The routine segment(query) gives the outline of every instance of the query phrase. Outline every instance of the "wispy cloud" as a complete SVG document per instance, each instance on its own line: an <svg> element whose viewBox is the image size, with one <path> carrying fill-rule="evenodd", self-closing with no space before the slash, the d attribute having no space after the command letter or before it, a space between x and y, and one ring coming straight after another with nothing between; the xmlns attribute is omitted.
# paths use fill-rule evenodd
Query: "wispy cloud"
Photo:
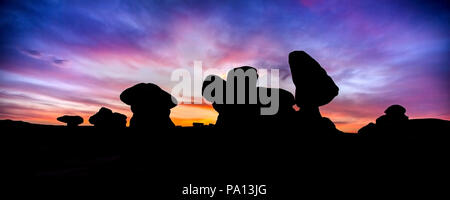
<svg viewBox="0 0 450 200"><path fill-rule="evenodd" d="M340 95L331 103L321 109L345 131L353 131L380 115L384 108L395 102L405 105L411 117L438 116L449 120L449 106L449 67L448 4L440 1L384 1L315 1L305 0L267 1L263 0L218 2L214 1L121 1L117 0L101 1L43 1L38 2L27 1L9 1L0 8L0 81L2 95L0 110L0 118L21 118L36 122L57 123L53 113L62 114L71 110L82 112L86 115L97 112L99 106L106 105L130 115L128 107L120 102L118 95L126 88L139 82L153 82L168 90L174 84L169 81L171 70L179 68L191 68L193 60L202 60L205 67L224 70L243 65L250 65L260 68L279 68L282 80L281 85L290 91L294 90L286 57L290 51L297 49L305 50L320 62L340 87ZM185 124L198 120L211 123L215 119L214 110L207 107L183 105L176 108L171 115L178 123ZM47 101L52 103L44 108L42 104ZM197 113L190 120L188 113ZM86 110L80 110L80 105L86 106ZM26 98L31 99L25 107Z"/></svg>

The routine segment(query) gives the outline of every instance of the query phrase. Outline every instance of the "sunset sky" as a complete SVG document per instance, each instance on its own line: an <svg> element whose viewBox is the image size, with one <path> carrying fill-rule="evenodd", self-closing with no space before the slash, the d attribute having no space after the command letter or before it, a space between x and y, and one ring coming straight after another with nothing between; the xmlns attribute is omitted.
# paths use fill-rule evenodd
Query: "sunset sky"
<svg viewBox="0 0 450 200"><path fill-rule="evenodd" d="M170 80L172 71L179 68L192 69L194 61L202 61L204 69L214 68L225 71L234 67L249 65L256 68L279 69L281 77L280 86L292 92L295 90L290 74L287 58L290 51L305 50L322 65L340 88L340 94L328 105L321 107L322 114L332 120L340 130L354 132L369 122L374 121L390 104L400 104L406 107L409 118L420 118L431 117L450 120L449 71L450 42L449 25L450 20L449 7L445 1L407 0L402 1L384 0L356 1L336 0L256 1L249 0L227 1L155 1L149 0L61 1L57 0L39 1L9 1L0 2L0 119L9 119L48 124L61 124L55 118L65 114L82 116L88 126L88 118L104 106L132 117L129 106L120 101L119 96L124 89L141 82L149 82L157 84L169 92L176 83ZM171 118L178 125L190 125L194 122L214 123L217 115L210 105L179 105L172 110Z"/></svg>

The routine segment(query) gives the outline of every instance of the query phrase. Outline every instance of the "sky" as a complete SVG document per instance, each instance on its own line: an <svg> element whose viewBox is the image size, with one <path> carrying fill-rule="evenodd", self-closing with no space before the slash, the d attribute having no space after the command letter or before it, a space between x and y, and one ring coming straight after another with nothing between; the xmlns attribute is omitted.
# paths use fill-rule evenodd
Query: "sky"
<svg viewBox="0 0 450 200"><path fill-rule="evenodd" d="M380 116L389 105L400 104L405 107L410 118L438 118L450 120L449 71L450 40L449 33L449 5L444 1L408 0L354 0L317 0L261 1L257 0L239 1L157 1L149 0L61 1L57 0L39 1L19 1L7 0L0 3L0 119L11 119L46 124L62 124L55 119L65 114L82 116L88 126L88 118L103 106L131 117L130 107L120 101L119 96L124 89L141 82L155 83L168 92L177 82L171 81L171 72L180 68L192 70L194 61L201 61L204 69L226 70L246 65L261 69L279 69L281 77L280 87L292 92L296 90L292 82L287 57L292 50L304 50L318 61L340 88L339 94L331 103L320 108L322 115L331 119L341 131L353 132ZM214 123L218 113L207 103L197 105L179 105L171 110L171 119L178 125L190 125L194 122Z"/></svg>

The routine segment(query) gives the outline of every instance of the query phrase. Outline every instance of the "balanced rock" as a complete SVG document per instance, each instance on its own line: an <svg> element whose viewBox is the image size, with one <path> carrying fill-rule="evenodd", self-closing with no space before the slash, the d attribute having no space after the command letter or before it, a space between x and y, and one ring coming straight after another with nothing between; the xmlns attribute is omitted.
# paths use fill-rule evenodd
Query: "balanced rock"
<svg viewBox="0 0 450 200"><path fill-rule="evenodd" d="M61 122L66 123L68 127L75 127L82 123L84 122L82 121L84 121L82 117L78 116L77 116L63 115L65 116L58 117L57 120Z"/></svg>
<svg viewBox="0 0 450 200"><path fill-rule="evenodd" d="M320 65L320 64L305 52L303 51L294 51L289 54L289 63L292 75L293 82L296 87L295 94L296 103L300 108L305 107L317 107L325 105L329 103L332 99L338 95L339 88L336 85L332 79Z"/></svg>

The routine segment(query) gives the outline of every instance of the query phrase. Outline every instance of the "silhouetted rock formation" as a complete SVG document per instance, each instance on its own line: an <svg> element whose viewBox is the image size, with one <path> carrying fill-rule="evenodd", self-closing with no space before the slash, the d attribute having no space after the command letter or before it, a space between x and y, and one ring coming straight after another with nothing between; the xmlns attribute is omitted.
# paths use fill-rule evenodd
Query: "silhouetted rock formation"
<svg viewBox="0 0 450 200"><path fill-rule="evenodd" d="M67 123L67 126L70 127L75 127L82 123L83 123L83 118L79 116L75 116L63 115L65 116L58 117L57 120L64 123Z"/></svg>
<svg viewBox="0 0 450 200"><path fill-rule="evenodd" d="M271 88L257 87L258 74L256 69L249 66L245 66L233 69L228 72L226 81L217 76L213 75L208 76L203 83L203 95L208 101L212 102L213 107L219 114L216 124L217 127L262 128L280 128L284 127L301 129L305 131L324 132L334 135L341 132L337 129L331 120L322 117L319 111L319 107L328 103L338 94L338 88L326 72L316 61L303 51L295 51L289 54L289 61L296 90L295 98L291 93L283 89ZM270 107L273 102L267 103L262 101L262 93L272 97L273 94L279 94L279 102L278 112L273 115L262 115L261 109ZM300 112L296 112L293 107L296 103L300 108ZM220 84L224 87L219 91L214 91L221 87L214 84ZM214 97L204 96L212 91ZM233 100L232 102L227 102L227 98Z"/></svg>
<svg viewBox="0 0 450 200"><path fill-rule="evenodd" d="M206 100L207 100L212 103L213 108L218 112L218 116L215 125L215 127L223 128L225 126L224 119L226 114L225 113L226 107L227 105L225 104L226 98L226 81L219 77L220 76L212 75L208 75L203 82L202 89L202 94ZM218 84L223 87L221 91L216 91L216 87L215 87L211 84ZM203 94L206 92L210 92L212 96L210 96ZM212 91L207 91L210 89Z"/></svg>
<svg viewBox="0 0 450 200"><path fill-rule="evenodd" d="M311 57L305 51L294 51L289 54L289 63L294 84L296 86L295 95L296 104L300 107L300 111L309 117L314 117L321 118L318 107L329 103L334 97L338 95L339 88L335 84L333 80L329 77L324 69L320 65L320 64Z"/></svg>
<svg viewBox="0 0 450 200"><path fill-rule="evenodd" d="M292 75L293 82L296 87L295 96L296 100L296 104L301 108L308 107L317 107L328 104L332 99L338 95L339 88L335 84L331 77L327 75L326 71L320 66L320 64L311 57L304 51L294 51L289 54L289 63Z"/></svg>
<svg viewBox="0 0 450 200"><path fill-rule="evenodd" d="M89 122L92 124L96 127L107 127L110 125L112 117L112 110L108 109L109 108L102 107L98 112L89 118Z"/></svg>
<svg viewBox="0 0 450 200"><path fill-rule="evenodd" d="M126 122L127 116L125 115L120 113L114 112L112 115L112 124L116 127L122 128L126 127L126 126L127 120Z"/></svg>
<svg viewBox="0 0 450 200"><path fill-rule="evenodd" d="M403 106L399 105L391 105L385 110L385 114L376 119L376 124L370 123L358 130L358 135L364 136L379 137L413 137L419 134L423 134L427 133L431 134L442 133L446 133L450 132L450 122L445 120L435 119L417 119L409 120L408 116L405 116L406 110Z"/></svg>
<svg viewBox="0 0 450 200"><path fill-rule="evenodd" d="M296 111L293 107L295 104L295 100L294 96L290 92L283 89L273 88L258 87L258 96L262 92L270 96L276 93L279 95L279 99L278 112L273 115L261 115L259 124L263 127L271 128L288 127L293 126ZM264 104L263 102L259 102L260 108L266 108L271 106L272 102L268 104Z"/></svg>
<svg viewBox="0 0 450 200"><path fill-rule="evenodd" d="M401 123L408 120L408 116L405 115L406 111L406 109L400 105L391 105L383 112L386 114L380 117L376 120L376 124L380 126L390 126Z"/></svg>
<svg viewBox="0 0 450 200"><path fill-rule="evenodd" d="M240 128L249 128L251 129L269 127L277 127L288 124L295 111L292 106L294 105L294 96L286 90L280 89L257 87L257 81L258 75L256 69L248 66L244 66L230 70L227 76L227 81L215 75L211 75L206 78L203 83L203 96L212 103L213 108L219 113L215 127ZM279 111L274 115L261 115L261 108L266 108L270 107L272 102L268 103L262 103L259 94L263 92L267 95L279 94ZM213 97L205 96L205 93L212 93ZM220 92L213 88L222 88ZM227 100L228 95L233 97ZM210 85L212 84L219 84L218 86ZM232 102L226 102L230 100Z"/></svg>
<svg viewBox="0 0 450 200"><path fill-rule="evenodd" d="M255 128L259 125L258 122L260 114L260 105L258 105L258 97L257 82L258 76L257 71L255 68L248 66L244 66L236 68L229 71L227 75L227 89L231 89L231 94L228 90L226 95L231 95L234 97L231 97L233 103L230 105L227 101L224 119L227 127Z"/></svg>
<svg viewBox="0 0 450 200"><path fill-rule="evenodd" d="M403 106L399 105L391 105L384 111L385 115L383 115L376 119L376 124L370 123L358 131L358 135L371 135L377 132L377 136L382 136L380 135L394 133L399 134L405 131L405 128L407 128L408 116L405 116L406 110Z"/></svg>
<svg viewBox="0 0 450 200"><path fill-rule="evenodd" d="M140 83L123 91L120 96L121 101L131 106L131 111L133 112L133 116L130 120L130 127L135 128L161 128L174 127L174 123L170 120L170 109L177 105L176 99L156 85L151 83Z"/></svg>
<svg viewBox="0 0 450 200"><path fill-rule="evenodd" d="M358 135L362 136L366 136L371 135L376 132L376 124L375 124L371 122L370 123L358 130Z"/></svg>
<svg viewBox="0 0 450 200"><path fill-rule="evenodd" d="M103 107L98 111L98 112L89 118L89 122L95 126L95 127L108 128L121 128L126 127L126 116L120 113L113 113L110 109Z"/></svg>
<svg viewBox="0 0 450 200"><path fill-rule="evenodd" d="M319 63L303 51L294 51L289 54L289 63L292 75L293 82L296 87L295 94L295 99L296 105L300 107L300 111L296 113L296 118L303 127L301 128L308 130L313 130L317 132L333 134L340 133L335 127L331 120L322 117L319 110L319 106L327 105L332 99L338 95L339 88L336 85L332 79L320 65Z"/></svg>

